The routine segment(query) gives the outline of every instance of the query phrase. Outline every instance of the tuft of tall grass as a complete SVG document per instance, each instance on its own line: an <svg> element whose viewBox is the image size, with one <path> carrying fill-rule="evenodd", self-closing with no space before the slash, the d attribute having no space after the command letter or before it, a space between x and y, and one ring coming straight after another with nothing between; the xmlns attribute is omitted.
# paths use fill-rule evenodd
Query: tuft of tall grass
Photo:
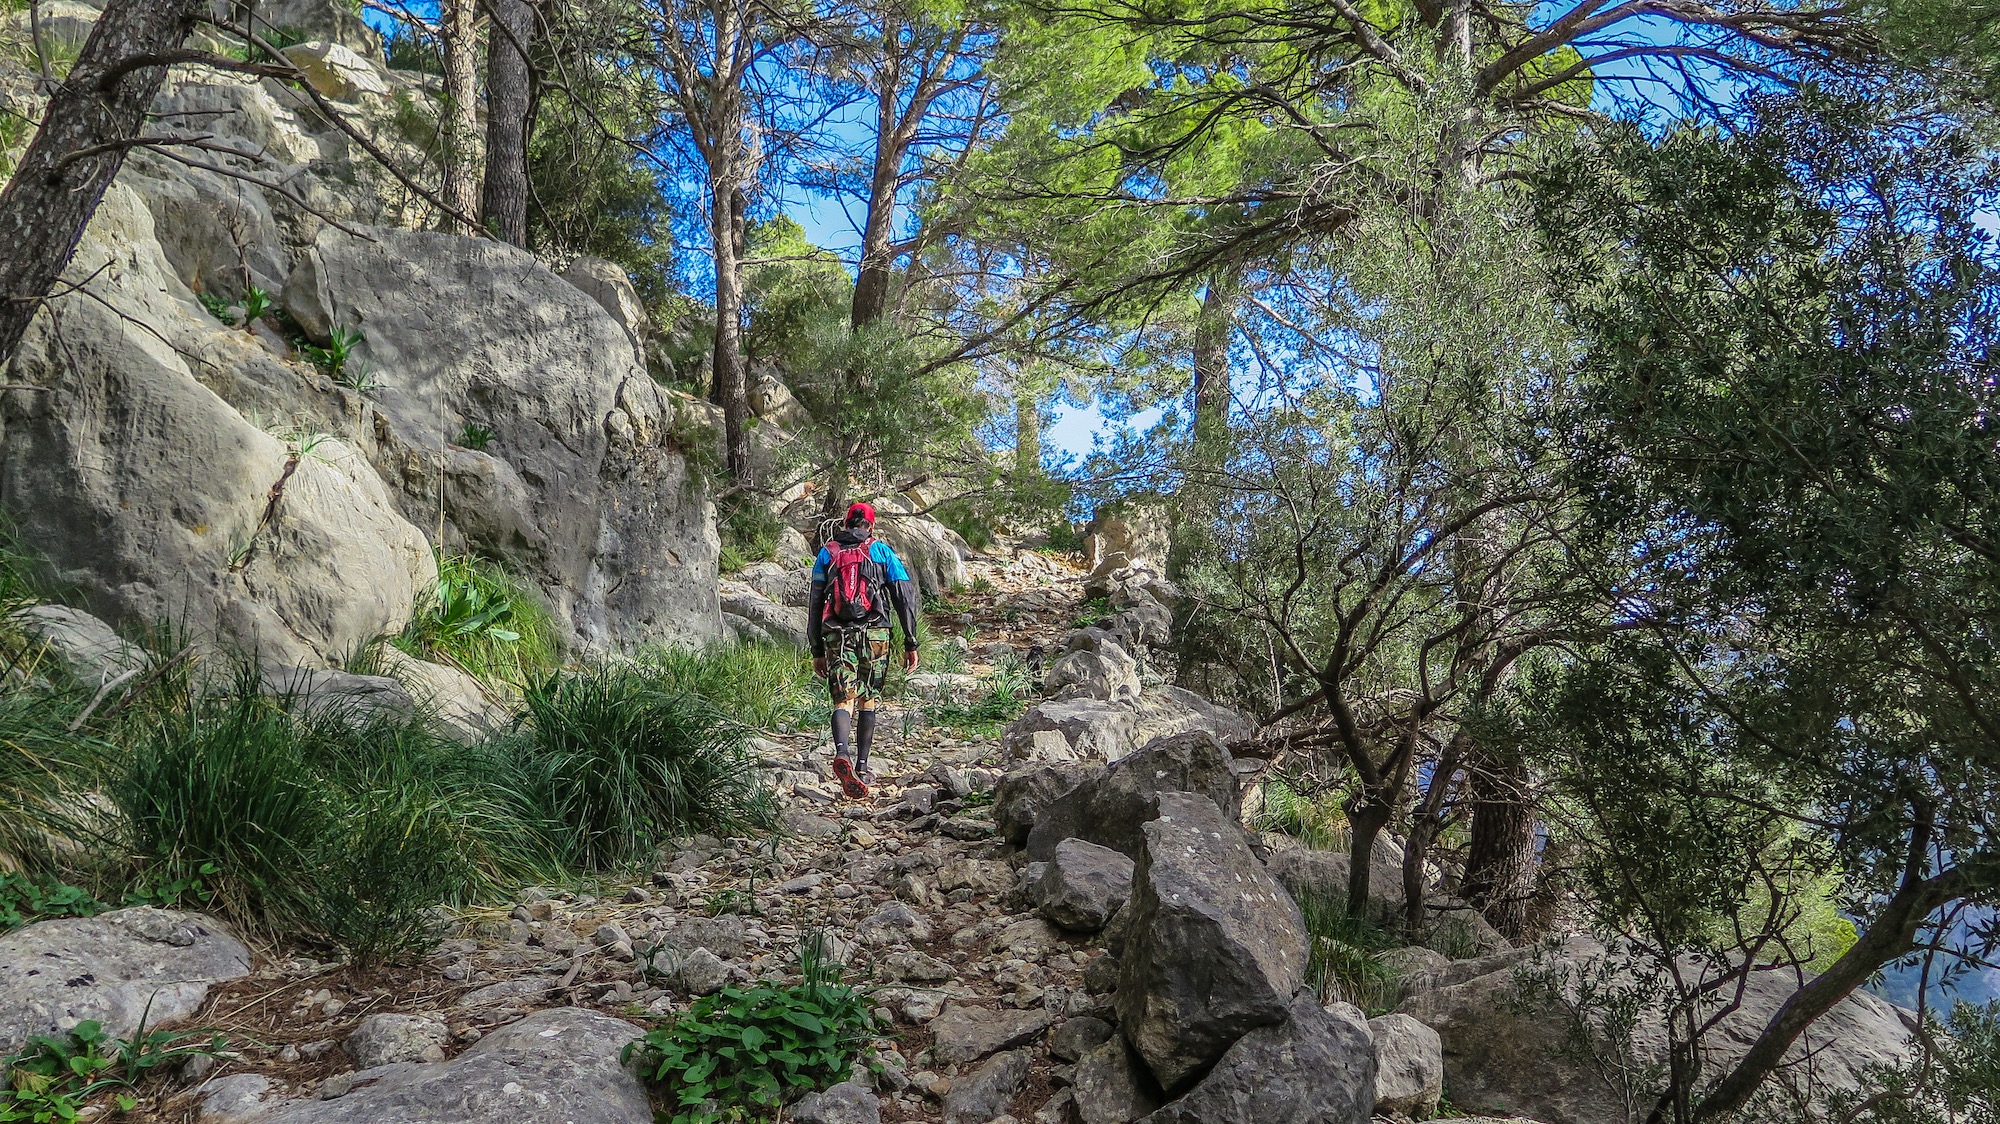
<svg viewBox="0 0 2000 1124"><path fill-rule="evenodd" d="M1346 850L1349 840L1348 824L1337 793L1313 796L1300 792L1295 783L1275 776L1261 786L1261 808L1254 817L1253 824L1256 830L1294 836L1313 850L1332 851Z"/></svg>
<svg viewBox="0 0 2000 1124"><path fill-rule="evenodd" d="M812 674L808 663L796 649L767 644L718 644L698 649L666 648L651 649L638 659L638 672L662 691L698 696L734 721L762 730L785 733L820 725L829 719L830 703L823 685Z"/></svg>
<svg viewBox="0 0 2000 1124"><path fill-rule="evenodd" d="M529 685L512 745L537 807L548 820L568 826L556 853L569 866L602 870L644 861L668 838L703 832L725 835L770 829L776 822L775 804L759 778L744 728L702 695L671 689L666 678L643 666L623 664L553 674Z"/></svg>
<svg viewBox="0 0 2000 1124"><path fill-rule="evenodd" d="M437 558L438 578L432 589L421 595L407 626L391 643L414 658L455 665L487 684L518 687L560 666L560 652L553 620L535 591L493 562L461 555L441 555Z"/></svg>
<svg viewBox="0 0 2000 1124"><path fill-rule="evenodd" d="M1379 959L1379 954L1399 944L1389 932L1367 918L1349 914L1344 893L1329 889L1306 891L1295 896L1304 917L1309 944L1306 978L1323 1003L1340 1000L1355 1004L1372 1015L1391 1009L1398 1003L1399 975Z"/></svg>
<svg viewBox="0 0 2000 1124"><path fill-rule="evenodd" d="M21 870L48 875L89 834L86 795L111 747L93 737L71 733L67 727L85 701L77 691L17 684L0 685L0 870Z"/></svg>
<svg viewBox="0 0 2000 1124"><path fill-rule="evenodd" d="M432 936L427 910L546 878L557 868L550 851L559 826L540 816L520 786L518 763L492 746L466 747L432 733L426 724L346 714L325 706L295 714L285 701L260 694L253 674L244 674L229 693L194 692L180 709L153 711L106 787L123 820L126 859L114 876L135 883L167 883L201 877L213 895L211 906L253 933L337 946L363 961L423 945Z"/></svg>

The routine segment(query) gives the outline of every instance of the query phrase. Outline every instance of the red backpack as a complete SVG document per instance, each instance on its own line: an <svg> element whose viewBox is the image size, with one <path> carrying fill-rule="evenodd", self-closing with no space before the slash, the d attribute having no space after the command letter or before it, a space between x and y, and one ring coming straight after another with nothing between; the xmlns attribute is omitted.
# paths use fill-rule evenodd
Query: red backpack
<svg viewBox="0 0 2000 1124"><path fill-rule="evenodd" d="M872 558L873 539L869 538L855 545L835 547L830 542L831 556L827 572L827 587L822 620L839 624L859 624L869 618L876 608L877 601L874 591L876 572L879 568Z"/></svg>

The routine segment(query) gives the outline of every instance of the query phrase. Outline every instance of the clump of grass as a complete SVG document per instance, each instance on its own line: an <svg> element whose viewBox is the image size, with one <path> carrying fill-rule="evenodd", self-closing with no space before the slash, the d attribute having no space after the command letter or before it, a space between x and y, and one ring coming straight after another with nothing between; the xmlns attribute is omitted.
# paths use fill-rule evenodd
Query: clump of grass
<svg viewBox="0 0 2000 1124"><path fill-rule="evenodd" d="M1393 1008L1398 1001L1399 975L1380 961L1379 954L1399 944L1389 932L1368 919L1349 914L1344 892L1313 888L1297 895L1310 943L1305 977L1323 1003L1340 1000L1356 1004L1372 1016Z"/></svg>
<svg viewBox="0 0 2000 1124"><path fill-rule="evenodd" d="M561 662L553 620L535 592L496 564L472 557L447 555L437 558L438 579L432 589L421 596L408 624L391 642L400 650L419 659L452 664L488 684L517 687L552 670Z"/></svg>
<svg viewBox="0 0 2000 1124"><path fill-rule="evenodd" d="M488 427L474 423L466 423L461 429L454 442L461 447L475 451L482 451L491 443L495 436L494 432Z"/></svg>
<svg viewBox="0 0 2000 1124"><path fill-rule="evenodd" d="M102 762L109 756L111 747L86 733L72 733L67 727L88 700L76 689L40 683L39 670L32 655L13 664L29 685L0 687L0 867L31 872L42 877L54 874L64 853L89 836L76 814Z"/></svg>
<svg viewBox="0 0 2000 1124"><path fill-rule="evenodd" d="M733 499L724 503L719 511L718 526L721 541L720 568L725 573L738 572L751 563L772 560L776 555L778 538L784 527L783 521L766 507L752 499Z"/></svg>
<svg viewBox="0 0 2000 1124"><path fill-rule="evenodd" d="M514 752L530 777L533 804L551 821L567 826L557 854L566 865L593 870L611 869L646 860L667 839L705 832L720 836L767 830L776 823L775 805L758 776L745 729L698 695L669 689L656 674L643 667L606 665L573 672L559 672L530 684L524 694L525 710L513 740Z"/></svg>
<svg viewBox="0 0 2000 1124"><path fill-rule="evenodd" d="M122 816L126 862L106 876L153 886L201 884L213 908L254 933L339 947L358 960L371 960L421 946L433 936L428 909L548 875L550 842L559 829L521 795L516 762L489 746L465 747L433 734L425 723L345 713L324 705L302 713L289 700L262 696L253 674L244 673L227 694L195 689L180 709L155 713L106 788Z"/></svg>
<svg viewBox="0 0 2000 1124"><path fill-rule="evenodd" d="M662 648L649 651L639 660L639 668L660 690L697 696L728 717L744 725L774 732L791 732L820 725L829 719L830 704L825 690L797 650L768 644L717 645L697 649Z"/></svg>
<svg viewBox="0 0 2000 1124"><path fill-rule="evenodd" d="M998 670L982 683L977 693L968 701L961 701L946 692L926 707L935 721L966 734L996 737L1001 727L1019 717L1026 709L1034 688L1025 674L1016 666Z"/></svg>

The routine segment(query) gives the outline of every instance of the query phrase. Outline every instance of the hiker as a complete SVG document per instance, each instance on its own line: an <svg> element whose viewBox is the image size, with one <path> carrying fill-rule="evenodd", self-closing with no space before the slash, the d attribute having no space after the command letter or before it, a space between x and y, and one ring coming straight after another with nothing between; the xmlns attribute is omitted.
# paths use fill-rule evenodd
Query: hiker
<svg viewBox="0 0 2000 1124"><path fill-rule="evenodd" d="M848 797L866 798L873 777L868 761L877 719L877 702L887 671L891 626L886 602L892 602L904 637L903 666L913 670L917 664L916 595L909 572L891 546L873 538L874 507L856 502L848 509L843 526L820 550L812 570L807 628L815 675L828 680L833 705L832 727L835 750L833 769Z"/></svg>

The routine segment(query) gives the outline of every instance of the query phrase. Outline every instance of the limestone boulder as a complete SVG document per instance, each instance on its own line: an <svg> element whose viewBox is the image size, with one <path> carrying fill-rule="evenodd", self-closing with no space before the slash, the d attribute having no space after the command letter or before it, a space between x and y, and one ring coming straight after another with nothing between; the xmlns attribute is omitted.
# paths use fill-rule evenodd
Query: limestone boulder
<svg viewBox="0 0 2000 1124"><path fill-rule="evenodd" d="M998 836L1007 843L1021 845L1026 843L1035 822L1045 807L1079 783L1082 774L1073 770L1064 770L1048 765L1031 765L1004 773L995 786L992 812Z"/></svg>
<svg viewBox="0 0 2000 1124"><path fill-rule="evenodd" d="M1083 697L1040 701L1007 727L1002 741L1011 756L1018 760L1042 762L1089 761L1113 761L1125 755L1131 748L1136 715L1130 704Z"/></svg>
<svg viewBox="0 0 2000 1124"><path fill-rule="evenodd" d="M50 559L59 580L81 591L83 608L115 626L175 621L195 639L221 642L275 665L332 664L380 636L401 630L418 589L436 580L431 549L353 443L325 434L261 428L203 381L211 365L282 365L203 311L167 263L153 232L152 215L132 191L116 184L107 193L65 277L89 290L54 297L34 319L8 374L14 388L0 393L0 490L26 544Z"/></svg>
<svg viewBox="0 0 2000 1124"><path fill-rule="evenodd" d="M380 35L361 18L355 7L342 0L261 0L257 12L260 20L272 27L303 38L332 40L360 55L372 59L381 58L383 46Z"/></svg>
<svg viewBox="0 0 2000 1124"><path fill-rule="evenodd" d="M1158 816L1162 792L1195 793L1210 799L1226 823L1235 825L1241 817L1239 787L1228 750L1205 732L1164 738L1108 766L1088 774L1070 790L1049 801L1036 818L1025 845L1031 860L1048 861L1064 840L1077 839L1103 846L1136 859L1145 844L1144 826Z"/></svg>
<svg viewBox="0 0 2000 1124"><path fill-rule="evenodd" d="M1209 734L1224 744L1248 738L1256 732L1256 721L1244 713L1211 701L1194 692L1169 684L1145 691L1138 701L1132 732L1133 746L1142 746L1157 739L1187 733L1200 732Z"/></svg>
<svg viewBox="0 0 2000 1124"><path fill-rule="evenodd" d="M308 333L322 340L337 329L361 334L356 356L379 382L367 405L368 455L407 510L433 523L438 517L441 462L444 466L443 511L446 538L503 561L538 587L551 612L575 645L589 650L622 649L649 642L702 642L722 635L715 580L718 545L710 500L679 445L678 404L635 363L629 335L597 301L517 248L491 240L377 228L356 236L328 227L294 268L285 288L285 305ZM485 449L449 454L459 432L473 423L493 434Z"/></svg>
<svg viewBox="0 0 2000 1124"><path fill-rule="evenodd" d="M435 716L445 729L460 740L471 743L504 726L509 721L506 709L489 696L479 681L458 668L416 659L385 643L378 651L384 671L405 689L419 711Z"/></svg>
<svg viewBox="0 0 2000 1124"><path fill-rule="evenodd" d="M444 1062L390 1064L364 1070L345 1079L346 1091L330 1098L287 1103L272 1107L259 1119L267 1124L379 1124L384 1121L424 1121L428 1124L566 1124L586 1120L599 1124L650 1124L653 1118L645 1087L620 1058L621 1050L641 1034L632 1024L581 1008L554 1008L488 1032L460 1056Z"/></svg>
<svg viewBox="0 0 2000 1124"><path fill-rule="evenodd" d="M803 649L808 643L806 610L776 603L754 588L742 582L723 579L718 586L722 611L749 622L773 642Z"/></svg>
<svg viewBox="0 0 2000 1124"><path fill-rule="evenodd" d="M1085 562L1095 571L1110 555L1123 555L1128 561L1143 559L1165 566L1170 545L1173 524L1169 497L1129 497L1100 507L1085 529Z"/></svg>
<svg viewBox="0 0 2000 1124"><path fill-rule="evenodd" d="M1128 936L1121 956L1116 1004L1122 1030L1166 1091L1182 1091L1248 1032L1285 1021L1307 963L1307 935L1299 908L1251 852L1239 825L1205 795L1164 791L1157 796L1158 817L1143 825L1144 844L1135 871Z"/></svg>
<svg viewBox="0 0 2000 1124"><path fill-rule="evenodd" d="M1063 928L1074 932L1094 932L1103 928L1126 902L1130 894L1134 867L1133 859L1121 853L1077 838L1059 842L1030 893L1043 917Z"/></svg>
<svg viewBox="0 0 2000 1124"><path fill-rule="evenodd" d="M1146 1124L1367 1124L1374 1112L1375 1061L1367 1035L1349 1023L1328 1015L1307 995L1291 1003L1280 1022L1252 1029L1232 1043L1210 1071L1188 1093L1145 1118Z"/></svg>
<svg viewBox="0 0 2000 1124"><path fill-rule="evenodd" d="M942 1100L943 1124L985 1124L1007 1114L1007 1109L1026 1078L1031 1059L1029 1050L1013 1050L995 1056L976 1069L955 1081Z"/></svg>
<svg viewBox="0 0 2000 1124"><path fill-rule="evenodd" d="M1396 1111L1422 1120L1434 1112L1443 1093L1444 1077L1442 1042L1437 1032L1408 1014L1391 1013L1367 1021L1375 1058L1374 1094L1377 1111Z"/></svg>
<svg viewBox="0 0 2000 1124"><path fill-rule="evenodd" d="M86 918L39 921L0 936L0 1055L14 1053L33 1035L61 1034L85 1020L95 1020L112 1036L128 1036L142 1024L156 1025L191 1016L199 1009L213 985L246 976L250 970L250 951L219 923L200 915L149 908L132 908Z"/></svg>
<svg viewBox="0 0 2000 1124"><path fill-rule="evenodd" d="M343 1043L343 1048L360 1070L401 1062L443 1061L445 1044L450 1038L446 1024L437 1018L417 1015L383 1013L368 1016L360 1022Z"/></svg>
<svg viewBox="0 0 2000 1124"><path fill-rule="evenodd" d="M874 1093L859 1083L850 1081L837 1084L823 1091L812 1093L794 1103L785 1117L796 1124L881 1124L880 1101Z"/></svg>
<svg viewBox="0 0 2000 1124"><path fill-rule="evenodd" d="M891 546L903 560L920 592L926 594L937 594L963 587L970 582L964 564L965 550L959 537L932 517L911 514L908 506L891 496L872 500L879 517L874 529L875 536Z"/></svg>
<svg viewBox="0 0 2000 1124"><path fill-rule="evenodd" d="M1399 1010L1435 1030L1442 1043L1444 1082L1454 1104L1467 1110L1519 1114L1554 1124L1595 1124L1624 1117L1618 1073L1564 1059L1563 1042L1571 1019L1550 996L1550 986L1573 998L1586 983L1593 989L1632 990L1642 986L1643 967L1585 939L1573 938L1556 951L1538 947L1455 964L1432 978L1436 986L1407 998ZM1796 1043L1770 1084L1784 1099L1823 1105L1828 1094L1871 1087L1864 1074L1872 1067L1905 1065L1914 1057L1915 1043L1899 1009L1869 993L1856 990L1814 1023ZM1740 1003L1707 1038L1704 1071L1716 1075L1741 1058L1757 1034L1800 983L1799 975L1788 970L1763 970L1748 976ZM1657 1013L1647 1013L1635 1028L1630 1047L1636 1066L1665 1065L1667 1038Z"/></svg>
<svg viewBox="0 0 2000 1124"><path fill-rule="evenodd" d="M1082 1124L1130 1124L1146 1117L1160 1106L1162 1095L1143 1061L1122 1037L1114 1036L1082 1055L1074 1071L1073 1088L1074 1105Z"/></svg>
<svg viewBox="0 0 2000 1124"><path fill-rule="evenodd" d="M1043 692L1052 698L1069 697L1089 698L1107 702L1135 701L1141 693L1139 665L1123 648L1108 642L1094 649L1068 652L1051 664L1044 677Z"/></svg>
<svg viewBox="0 0 2000 1124"><path fill-rule="evenodd" d="M133 673L143 673L151 663L145 652L124 640L101 620L66 606L43 603L18 610L8 616L7 621L41 645L44 652L69 676L92 689Z"/></svg>
<svg viewBox="0 0 2000 1124"><path fill-rule="evenodd" d="M977 1061L998 1051L1026 1044L1041 1036L1053 1022L1051 1015L1039 1010L1011 1010L952 1003L927 1025L933 1039L932 1053L942 1064L957 1065Z"/></svg>

